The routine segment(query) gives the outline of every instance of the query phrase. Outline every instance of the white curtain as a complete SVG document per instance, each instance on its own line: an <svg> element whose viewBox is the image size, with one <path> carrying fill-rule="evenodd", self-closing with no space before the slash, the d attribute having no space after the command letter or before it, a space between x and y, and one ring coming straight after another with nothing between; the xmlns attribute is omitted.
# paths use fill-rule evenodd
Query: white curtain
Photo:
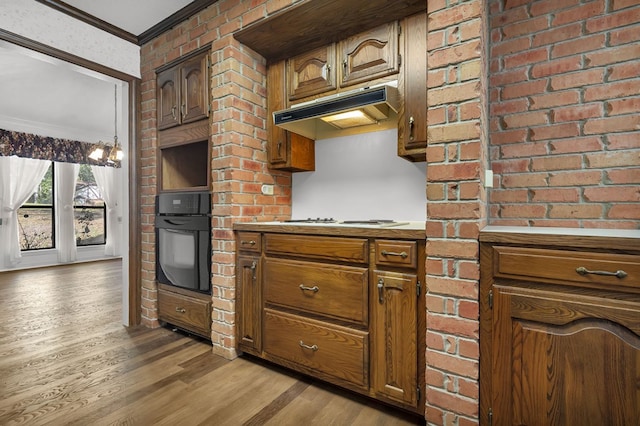
<svg viewBox="0 0 640 426"><path fill-rule="evenodd" d="M3 156L0 160L0 244L1 262L6 267L14 266L19 263L21 257L19 228L17 211L33 193L42 180L52 162L42 160L21 158L14 156L7 157Z"/></svg>
<svg viewBox="0 0 640 426"><path fill-rule="evenodd" d="M105 255L110 256L115 256L120 254L120 222L120 195L122 191L121 185L122 183L122 168L117 168L96 166L92 165L91 169L103 199L105 202L107 213L107 229L105 249Z"/></svg>
<svg viewBox="0 0 640 426"><path fill-rule="evenodd" d="M54 169L54 180L56 203L56 215L55 213L58 258L59 262L72 262L77 260L77 252L75 231L74 210L73 206L74 202L75 188L79 170L79 164L71 163L60 163L56 162Z"/></svg>

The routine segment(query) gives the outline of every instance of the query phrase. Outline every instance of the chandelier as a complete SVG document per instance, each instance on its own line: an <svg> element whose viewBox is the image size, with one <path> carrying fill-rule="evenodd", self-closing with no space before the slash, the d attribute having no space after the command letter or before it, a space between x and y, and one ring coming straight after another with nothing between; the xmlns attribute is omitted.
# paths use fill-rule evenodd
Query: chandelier
<svg viewBox="0 0 640 426"><path fill-rule="evenodd" d="M89 158L96 161L113 165L118 163L124 158L124 154L118 141L117 130L117 84L114 87L114 141L113 146L100 142L98 146L89 154Z"/></svg>

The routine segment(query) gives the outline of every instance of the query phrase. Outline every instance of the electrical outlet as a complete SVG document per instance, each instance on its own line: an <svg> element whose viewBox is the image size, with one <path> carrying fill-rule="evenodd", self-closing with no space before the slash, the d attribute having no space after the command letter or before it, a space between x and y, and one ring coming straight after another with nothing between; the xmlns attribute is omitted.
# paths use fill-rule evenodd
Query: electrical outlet
<svg viewBox="0 0 640 426"><path fill-rule="evenodd" d="M272 185L268 185L264 184L263 186L262 184L261 190L262 194L267 195L273 195L274 193L274 186Z"/></svg>

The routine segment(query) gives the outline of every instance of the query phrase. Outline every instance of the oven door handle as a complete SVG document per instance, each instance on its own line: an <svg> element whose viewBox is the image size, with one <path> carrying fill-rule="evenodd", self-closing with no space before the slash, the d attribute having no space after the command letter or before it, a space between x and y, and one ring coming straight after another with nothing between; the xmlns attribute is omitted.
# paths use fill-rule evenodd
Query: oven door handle
<svg viewBox="0 0 640 426"><path fill-rule="evenodd" d="M169 219L165 219L162 221L166 224L178 226L181 226L189 224L191 222L190 220L186 220L174 219L173 220Z"/></svg>

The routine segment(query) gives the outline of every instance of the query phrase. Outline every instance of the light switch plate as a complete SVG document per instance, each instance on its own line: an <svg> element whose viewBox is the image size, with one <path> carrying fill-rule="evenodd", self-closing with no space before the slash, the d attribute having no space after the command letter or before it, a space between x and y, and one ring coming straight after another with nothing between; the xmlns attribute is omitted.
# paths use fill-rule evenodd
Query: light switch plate
<svg viewBox="0 0 640 426"><path fill-rule="evenodd" d="M493 186L493 171L491 170L486 170L485 173L485 180L484 184L485 188L492 188Z"/></svg>

